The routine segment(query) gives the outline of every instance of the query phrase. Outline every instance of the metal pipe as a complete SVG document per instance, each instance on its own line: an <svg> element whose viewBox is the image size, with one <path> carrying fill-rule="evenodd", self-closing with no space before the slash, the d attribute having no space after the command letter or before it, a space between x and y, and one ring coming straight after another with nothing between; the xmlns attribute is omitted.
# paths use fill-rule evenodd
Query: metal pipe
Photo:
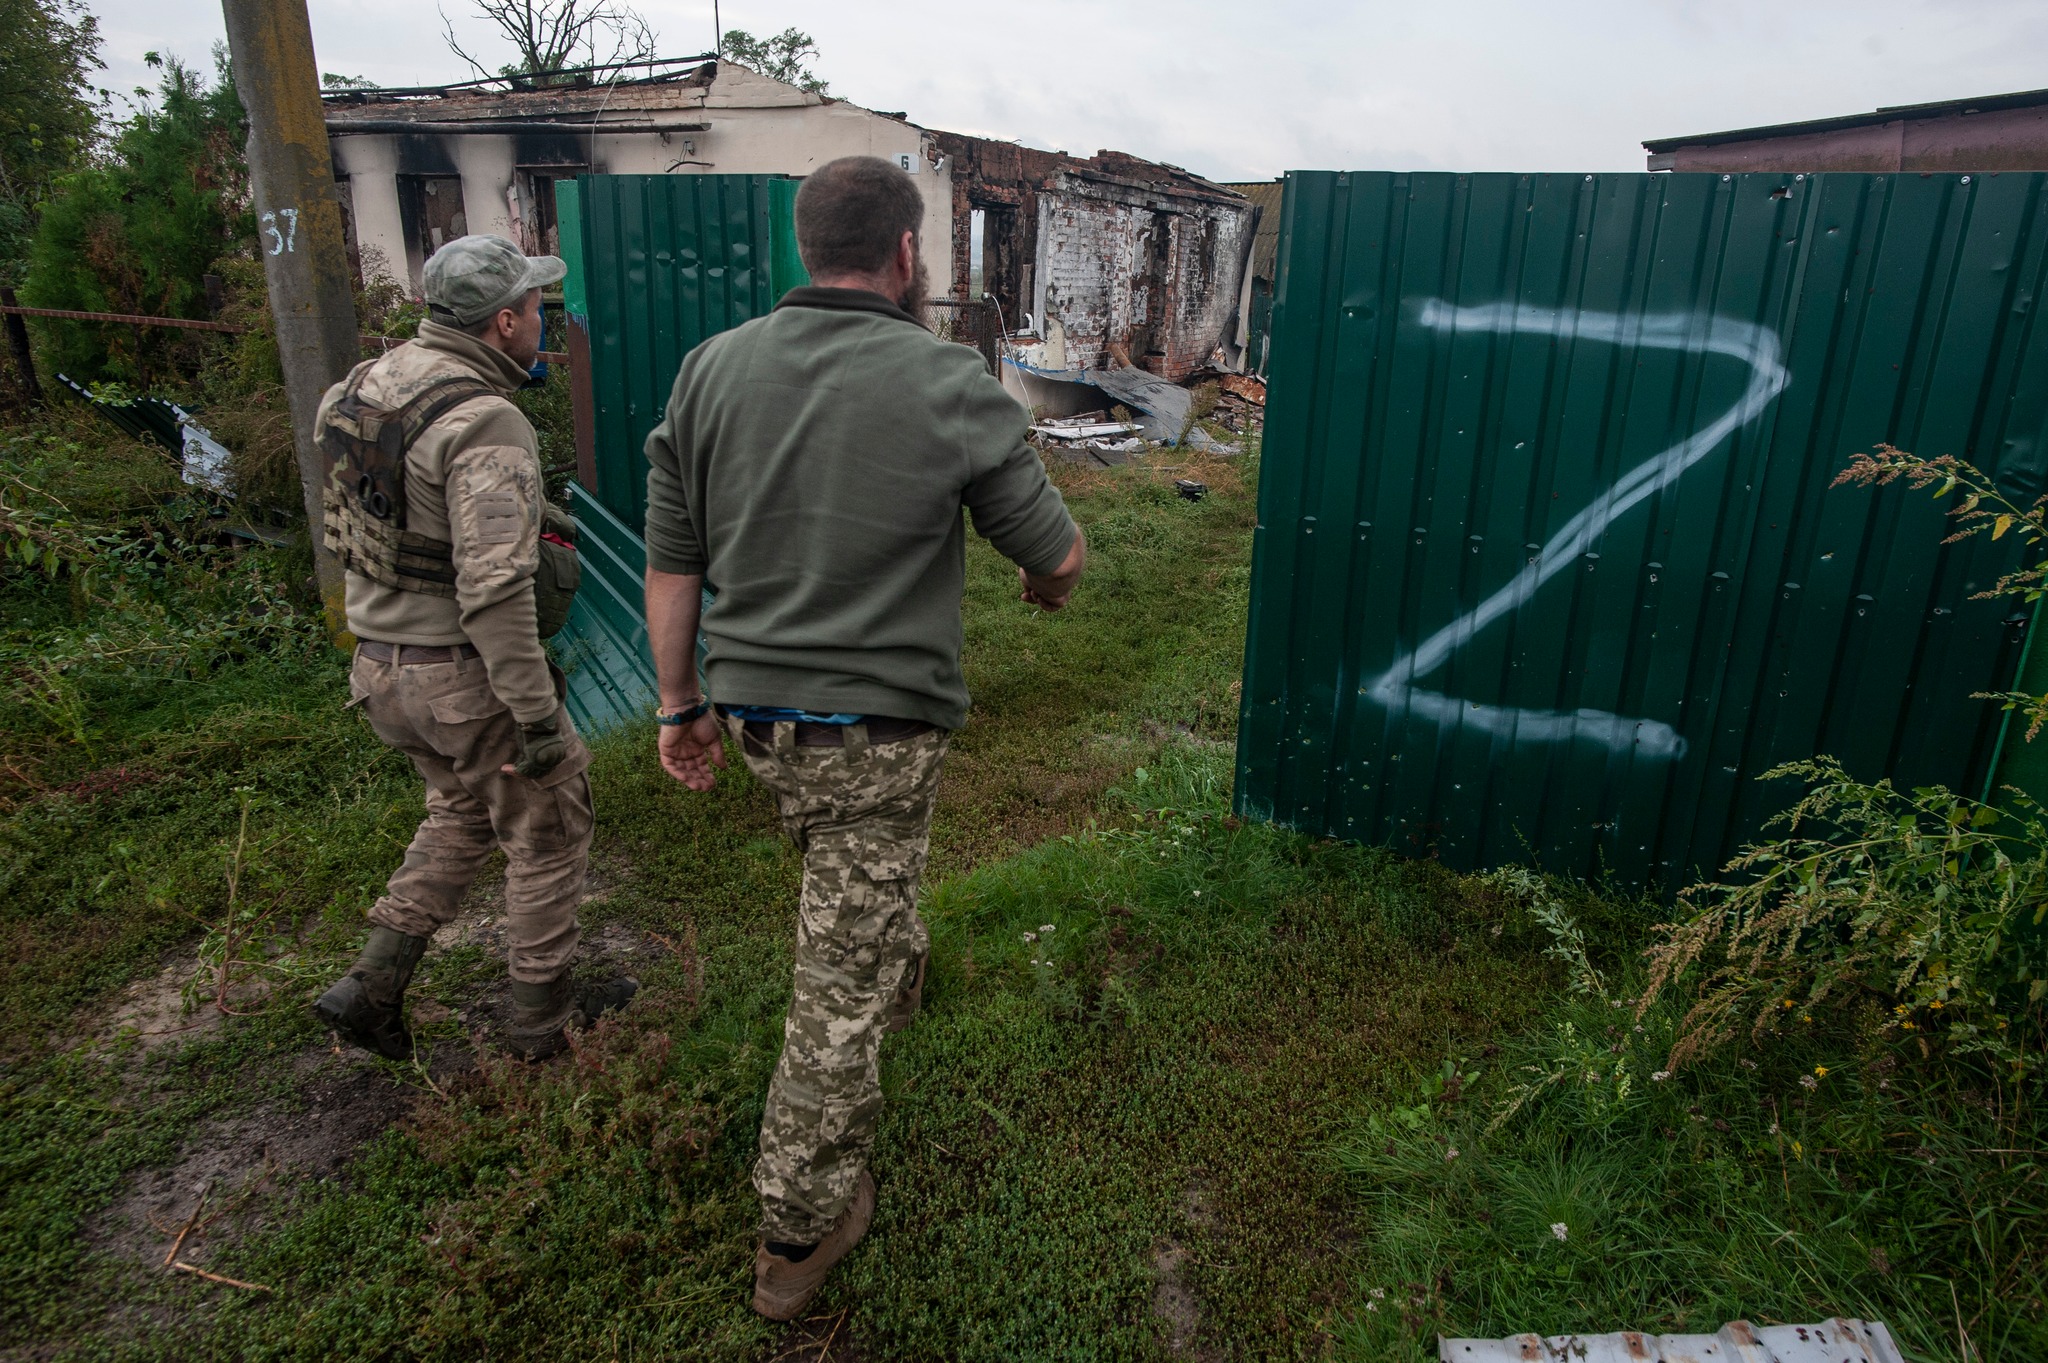
<svg viewBox="0 0 2048 1363"><path fill-rule="evenodd" d="M234 324L203 320L19 306L12 303L13 291L7 288L3 296L10 301L0 305L0 313L12 316L31 316L58 319L176 328L235 334L244 333L249 328Z"/></svg>
<svg viewBox="0 0 2048 1363"><path fill-rule="evenodd" d="M429 134L495 134L565 132L583 136L591 133L626 132L707 132L712 125L705 122L670 124L612 122L604 123L485 119L426 121L398 119L330 119L324 122L329 135L414 133Z"/></svg>
<svg viewBox="0 0 2048 1363"><path fill-rule="evenodd" d="M330 633L339 645L347 640L341 564L323 545L321 492L327 477L326 460L315 442L315 417L326 388L346 375L360 355L351 279L305 0L222 0L236 86L249 120L247 155L258 234L294 436L311 546Z"/></svg>
<svg viewBox="0 0 2048 1363"><path fill-rule="evenodd" d="M512 76L494 76L434 86L398 87L372 87L367 89L326 92L322 98L335 103L382 103L382 97L407 96L432 97L449 91L475 89L486 86L504 84L510 93L520 91L515 81L532 80L542 75L550 79L608 71L665 66L693 66L717 59L712 52L684 58L659 58L564 69L549 72ZM663 83L653 78L620 83Z"/></svg>

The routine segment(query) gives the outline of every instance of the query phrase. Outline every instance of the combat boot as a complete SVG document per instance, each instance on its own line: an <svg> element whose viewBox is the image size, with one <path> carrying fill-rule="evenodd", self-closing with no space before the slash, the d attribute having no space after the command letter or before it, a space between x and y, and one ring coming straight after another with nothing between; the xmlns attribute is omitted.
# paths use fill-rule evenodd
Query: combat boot
<svg viewBox="0 0 2048 1363"><path fill-rule="evenodd" d="M313 1009L322 1022L351 1043L390 1059L399 1060L411 1057L413 1043L403 1015L404 993L427 946L428 938L403 934L385 926L373 926L367 943L350 971L315 1002Z"/></svg>
<svg viewBox="0 0 2048 1363"><path fill-rule="evenodd" d="M900 987L885 1024L885 1035L893 1034L906 1028L921 1007L922 994L929 968L930 952L928 948L913 959L904 984Z"/></svg>
<svg viewBox="0 0 2048 1363"><path fill-rule="evenodd" d="M544 983L510 982L513 1016L505 1031L506 1048L523 1060L543 1060L559 1054L566 1046L568 1031L585 1028L605 1013L621 1010L637 992L639 982L631 976L621 976L603 983L574 990L566 974Z"/></svg>
<svg viewBox="0 0 2048 1363"><path fill-rule="evenodd" d="M871 1172L863 1168L850 1203L821 1242L807 1247L761 1244L757 1250L752 1308L769 1320L786 1321L794 1318L806 1307L829 1272L863 1238L871 1222L876 1202L876 1188ZM800 1258L788 1257L799 1252Z"/></svg>

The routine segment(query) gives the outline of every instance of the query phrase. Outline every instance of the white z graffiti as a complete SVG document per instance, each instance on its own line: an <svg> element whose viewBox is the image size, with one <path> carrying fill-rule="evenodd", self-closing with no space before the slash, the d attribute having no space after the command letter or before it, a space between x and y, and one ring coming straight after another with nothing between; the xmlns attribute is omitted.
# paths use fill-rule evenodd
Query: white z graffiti
<svg viewBox="0 0 2048 1363"><path fill-rule="evenodd" d="M1502 588L1398 658L1362 691L1379 705L1448 727L1476 729L1519 741L1554 742L1585 740L1655 758L1678 759L1686 750L1685 740L1669 724L1596 710L1563 711L1483 705L1422 689L1414 683L1440 668L1487 625L1527 604L1541 585L1573 564L1623 512L1670 486L1741 427L1756 419L1789 383L1777 334L1757 324L1686 314L1634 315L1556 310L1504 303L1465 307L1430 299L1420 308L1420 325L1449 332L1537 333L1562 341L1577 340L1725 355L1748 364L1752 377L1740 399L1710 424L1634 467L1555 533L1531 562Z"/></svg>

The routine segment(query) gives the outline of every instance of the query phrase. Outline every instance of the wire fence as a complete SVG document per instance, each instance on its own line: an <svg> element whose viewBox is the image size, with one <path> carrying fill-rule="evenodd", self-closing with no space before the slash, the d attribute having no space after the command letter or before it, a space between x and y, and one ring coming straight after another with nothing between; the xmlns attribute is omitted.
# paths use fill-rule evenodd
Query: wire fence
<svg viewBox="0 0 2048 1363"><path fill-rule="evenodd" d="M1000 376L998 360L1000 333L996 310L985 300L932 299L927 303L927 308L934 333L944 339L964 344L980 352L991 375Z"/></svg>

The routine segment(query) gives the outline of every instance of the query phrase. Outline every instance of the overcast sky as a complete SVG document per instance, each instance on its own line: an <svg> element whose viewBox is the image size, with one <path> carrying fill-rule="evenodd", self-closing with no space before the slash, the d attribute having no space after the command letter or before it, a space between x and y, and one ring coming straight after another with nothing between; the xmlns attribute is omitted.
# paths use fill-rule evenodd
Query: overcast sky
<svg viewBox="0 0 2048 1363"><path fill-rule="evenodd" d="M1868 111L1877 107L2048 87L2048 0L1408 0L1404 3L1315 4L1304 0L977 4L948 0L731 0L721 6L723 25L765 35L794 25L815 37L831 92L872 108L903 111L921 125L1001 137L1080 154L1111 147L1226 180L1271 177L1289 169L1642 170L1644 139ZM447 49L432 0L310 0L315 44L321 68L393 85L439 83L470 75ZM104 27L105 83L118 91L152 81L141 54L152 49L200 60L224 33L218 5L207 0L87 0ZM667 56L706 50L715 29L709 2L652 0L641 6ZM492 42L467 0L443 0L465 44L495 65L512 55Z"/></svg>

